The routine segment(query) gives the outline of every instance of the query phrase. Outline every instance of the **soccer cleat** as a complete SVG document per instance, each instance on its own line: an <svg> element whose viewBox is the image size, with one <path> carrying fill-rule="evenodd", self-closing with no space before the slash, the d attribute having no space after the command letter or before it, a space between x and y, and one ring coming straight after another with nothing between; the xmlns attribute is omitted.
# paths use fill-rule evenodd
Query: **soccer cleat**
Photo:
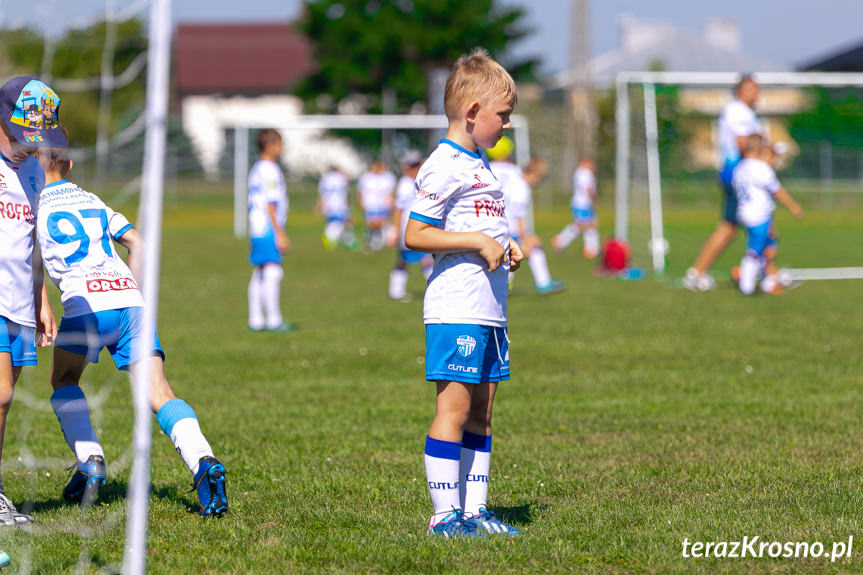
<svg viewBox="0 0 863 575"><path fill-rule="evenodd" d="M591 260L595 259L597 257L598 253L599 252L595 249L591 249L585 248L583 250L583 255L586 259Z"/></svg>
<svg viewBox="0 0 863 575"><path fill-rule="evenodd" d="M33 517L19 512L17 510L10 500L0 491L0 526L11 526L22 525L33 522Z"/></svg>
<svg viewBox="0 0 863 575"><path fill-rule="evenodd" d="M70 480L63 491L63 496L66 501L79 504L84 507L92 506L98 494L99 489L106 481L107 473L104 458L99 455L91 455L85 462L76 464L71 467L70 471L74 470Z"/></svg>
<svg viewBox="0 0 863 575"><path fill-rule="evenodd" d="M274 332L290 332L294 330L293 326L287 322L283 322L277 326L270 328L266 328L265 331Z"/></svg>
<svg viewBox="0 0 863 575"><path fill-rule="evenodd" d="M494 513L484 508L480 508L479 513L463 520L465 524L473 525L476 530L480 532L484 531L493 535L498 534L502 534L510 536L516 536L521 534L521 530L513 526L507 524L499 520Z"/></svg>
<svg viewBox="0 0 863 575"><path fill-rule="evenodd" d="M563 253L564 249L560 244L560 240L559 235L554 235L550 240L550 244L554 251L558 253Z"/></svg>
<svg viewBox="0 0 863 575"><path fill-rule="evenodd" d="M547 283L541 286L535 286L538 293L545 295L560 292L564 290L564 286L562 282L558 280L552 279Z"/></svg>
<svg viewBox="0 0 863 575"><path fill-rule="evenodd" d="M428 529L427 534L431 536L437 536L447 538L487 538L486 534L477 530L477 527L473 524L469 524L463 520L462 510L454 510L436 524L435 521L436 515L431 517Z"/></svg>
<svg viewBox="0 0 863 575"><path fill-rule="evenodd" d="M193 488L197 493L201 507L200 516L205 517L220 517L225 515L229 510L225 487L225 466L212 456L205 456L200 459L198 470L194 477Z"/></svg>
<svg viewBox="0 0 863 575"><path fill-rule="evenodd" d="M713 291L716 287L715 280L708 273L700 274L693 268L689 268L686 273L682 281L683 287L691 291L700 292Z"/></svg>

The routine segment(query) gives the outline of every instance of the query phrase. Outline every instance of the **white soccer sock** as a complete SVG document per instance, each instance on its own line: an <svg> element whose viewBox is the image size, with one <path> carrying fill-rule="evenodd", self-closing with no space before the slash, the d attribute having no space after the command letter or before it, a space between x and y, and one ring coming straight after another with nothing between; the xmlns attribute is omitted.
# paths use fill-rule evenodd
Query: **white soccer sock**
<svg viewBox="0 0 863 575"><path fill-rule="evenodd" d="M248 293L249 315L248 324L250 328L257 330L263 329L265 325L261 292L262 288L262 277L261 268L255 267L253 269L251 278L248 287Z"/></svg>
<svg viewBox="0 0 863 575"><path fill-rule="evenodd" d="M490 465L491 441L491 436L484 436L465 431L463 435L460 463L460 499L465 516L479 515L480 508L487 508L487 500Z"/></svg>
<svg viewBox="0 0 863 575"><path fill-rule="evenodd" d="M78 385L69 385L57 389L50 398L51 405L60 424L67 443L74 453L78 462L83 463L92 455L98 455L104 457L104 452L100 444L91 423L89 410L85 395Z"/></svg>
<svg viewBox="0 0 863 575"><path fill-rule="evenodd" d="M461 444L439 440L427 436L424 455L427 482L435 516L435 522L439 521L454 510L461 510L459 491L459 464L461 453Z"/></svg>
<svg viewBox="0 0 863 575"><path fill-rule="evenodd" d="M390 272L388 293L390 298L397 300L404 298L406 294L406 290L408 279L408 271L404 269L394 268Z"/></svg>
<svg viewBox="0 0 863 575"><path fill-rule="evenodd" d="M551 278L547 262L546 256L542 248L535 248L529 255L527 261L533 277L535 285L538 287L546 286L551 282Z"/></svg>
<svg viewBox="0 0 863 575"><path fill-rule="evenodd" d="M194 410L183 399L173 399L164 404L157 413L157 420L163 432L169 436L179 454L193 475L197 472L200 459L206 456L213 456L213 450L202 433Z"/></svg>
<svg viewBox="0 0 863 575"><path fill-rule="evenodd" d="M268 264L263 267L262 276L262 297L263 305L266 315L266 328L278 328L283 322L282 315L280 309L280 284L283 277L283 270L281 266L277 264Z"/></svg>
<svg viewBox="0 0 863 575"><path fill-rule="evenodd" d="M584 249L589 254L596 255L599 250L599 233L597 229L589 228L584 231L583 241L584 239Z"/></svg>
<svg viewBox="0 0 863 575"><path fill-rule="evenodd" d="M324 234L330 244L336 244L342 236L344 229L344 222L336 220L326 223Z"/></svg>
<svg viewBox="0 0 863 575"><path fill-rule="evenodd" d="M771 293L777 287L778 283L776 275L768 275L763 278L760 285L761 290L766 293Z"/></svg>
<svg viewBox="0 0 863 575"><path fill-rule="evenodd" d="M580 230L574 223L570 223L562 229L556 238L556 249L564 249L574 241L579 236Z"/></svg>
<svg viewBox="0 0 863 575"><path fill-rule="evenodd" d="M739 290L746 295L750 295L754 293L761 268L761 263L760 259L747 254L741 259L740 276L738 283Z"/></svg>

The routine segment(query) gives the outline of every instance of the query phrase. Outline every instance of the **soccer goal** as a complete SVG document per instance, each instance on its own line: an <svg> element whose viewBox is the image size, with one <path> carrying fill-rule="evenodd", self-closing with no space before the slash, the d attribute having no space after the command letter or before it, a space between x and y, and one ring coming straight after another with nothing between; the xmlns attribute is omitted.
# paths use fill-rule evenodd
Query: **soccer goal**
<svg viewBox="0 0 863 575"><path fill-rule="evenodd" d="M621 72L616 79L615 139L615 236L630 242L634 262L651 268L656 275L664 274L676 243L663 210L714 206L718 215L720 195L716 175L719 160L716 121L724 105L733 98L734 87L741 77L737 73ZM763 89L755 110L771 143L784 142L787 152L778 165L779 178L793 195L827 213L863 208L863 138L855 128L863 117L863 74L801 72L797 73L757 73L753 75ZM796 279L863 279L863 260L835 262L834 267L794 269L790 272Z"/></svg>

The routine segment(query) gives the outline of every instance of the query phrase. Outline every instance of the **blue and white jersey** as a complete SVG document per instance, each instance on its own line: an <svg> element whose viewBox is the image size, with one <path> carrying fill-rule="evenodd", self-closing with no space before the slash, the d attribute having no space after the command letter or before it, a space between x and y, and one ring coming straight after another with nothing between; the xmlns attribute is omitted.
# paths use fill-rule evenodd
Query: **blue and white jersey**
<svg viewBox="0 0 863 575"><path fill-rule="evenodd" d="M319 182L318 190L322 214L325 218L329 219L333 218L342 219L346 218L349 214L349 204L348 200L349 192L349 180L341 171L333 170L323 174Z"/></svg>
<svg viewBox="0 0 863 575"><path fill-rule="evenodd" d="M94 312L131 307L142 307L144 303L137 284L125 262L119 256L112 241L120 238L133 227L122 214L115 212L94 195L67 181L59 181L46 186L39 196L39 215L37 223L37 233L45 267L51 279L60 291L65 317L74 317Z"/></svg>
<svg viewBox="0 0 863 575"><path fill-rule="evenodd" d="M760 124L753 110L739 99L734 99L725 106L718 120L718 131L723 177L727 182L731 182L731 171L741 158L737 138L761 132Z"/></svg>
<svg viewBox="0 0 863 575"><path fill-rule="evenodd" d="M33 237L38 207L38 195L44 183L44 173L37 160L31 157L19 163L13 163L0 155L0 315L20 325L31 327L36 327L35 317L32 263L34 242Z"/></svg>
<svg viewBox="0 0 863 575"><path fill-rule="evenodd" d="M393 197L396 185L396 178L391 172L387 171L377 173L367 172L360 176L357 185L357 189L363 209L367 214L387 214L392 211Z"/></svg>
<svg viewBox="0 0 863 575"><path fill-rule="evenodd" d="M773 197L782 187L772 167L764 161L753 158L745 158L734 169L732 184L738 201L737 216L738 221L747 228L755 227L768 221L775 210L775 202Z"/></svg>
<svg viewBox="0 0 863 575"><path fill-rule="evenodd" d="M596 181L594 173L587 167L581 166L576 169L573 175L573 194L571 200L571 208L575 210L593 210L593 200L592 195L596 189Z"/></svg>
<svg viewBox="0 0 863 575"><path fill-rule="evenodd" d="M485 154L472 152L445 138L422 166L416 180L417 187L416 198L410 217L451 232L481 232L492 238L508 251L509 237L505 209L505 202L500 183L491 171ZM507 319L508 262L491 273L486 262L475 251L434 255L434 268L429 280L424 299L424 323L429 324L449 324L462 323L505 327Z"/></svg>
<svg viewBox="0 0 863 575"><path fill-rule="evenodd" d="M518 236L520 232L517 221L521 220L526 231L530 231L531 201L531 189L524 179L522 171L517 165L510 162L492 161L490 165L490 169L501 184L501 189L504 195L509 232L511 236Z"/></svg>
<svg viewBox="0 0 863 575"><path fill-rule="evenodd" d="M413 178L404 175L399 178L396 188L395 209L400 211L401 216L400 225L399 248L403 250L407 249L404 243L404 234L416 197L416 182Z"/></svg>
<svg viewBox="0 0 863 575"><path fill-rule="evenodd" d="M261 159L254 164L249 173L248 184L249 238L261 238L275 235L268 212L268 206L272 204L275 208L276 221L279 227L283 228L286 223L289 206L285 182L281 169L275 162Z"/></svg>

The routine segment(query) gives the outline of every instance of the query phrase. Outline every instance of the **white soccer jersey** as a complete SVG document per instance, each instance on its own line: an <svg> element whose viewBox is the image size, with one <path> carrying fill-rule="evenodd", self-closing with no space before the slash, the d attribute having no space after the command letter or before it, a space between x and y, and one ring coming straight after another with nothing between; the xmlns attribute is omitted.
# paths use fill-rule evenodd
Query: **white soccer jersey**
<svg viewBox="0 0 863 575"><path fill-rule="evenodd" d="M520 232L517 220L521 220L526 230L530 231L530 213L531 191L523 176L522 170L515 164L508 162L495 161L490 163L490 169L500 182L502 191L504 195L509 232L511 236L518 236Z"/></svg>
<svg viewBox="0 0 863 575"><path fill-rule="evenodd" d="M0 231L0 315L20 325L36 327L32 267L33 235L38 207L38 195L44 183L44 174L37 160L31 157L20 163L13 163L0 155Z"/></svg>
<svg viewBox="0 0 863 575"><path fill-rule="evenodd" d="M365 212L381 214L384 213L389 213L392 207L393 196L396 184L396 178L390 171L384 171L379 173L366 172L359 179L357 185L357 190L360 195L363 208Z"/></svg>
<svg viewBox="0 0 863 575"><path fill-rule="evenodd" d="M267 207L271 204L275 205L277 225L284 228L287 218L289 205L284 178L281 169L275 162L267 160L258 160L249 171L248 183L249 238L259 238L274 235Z"/></svg>
<svg viewBox="0 0 863 575"><path fill-rule="evenodd" d="M412 218L452 232L481 232L491 237L508 251L509 235L500 183L491 171L484 153L473 153L448 140L443 140L423 165L417 177L417 195L411 214ZM429 280L424 299L424 323L429 324L457 324L461 323L494 326L506 326L506 316L509 263L505 264L491 273L487 264L475 251L445 254L434 254L434 268Z"/></svg>
<svg viewBox="0 0 863 575"><path fill-rule="evenodd" d="M404 175L399 178L396 189L395 208L401 212L399 244L400 249L407 249L404 243L404 232L414 203L416 198L416 183L415 179Z"/></svg>
<svg viewBox="0 0 863 575"><path fill-rule="evenodd" d="M781 189L781 185L773 169L764 161L753 158L746 158L735 167L732 182L738 202L737 218L740 223L747 227L752 227L762 224L770 219L775 209L774 195Z"/></svg>
<svg viewBox="0 0 863 575"><path fill-rule="evenodd" d="M718 120L718 130L722 164L733 164L740 160L740 153L736 137L742 137L761 132L761 127L753 110L739 99L734 99L725 106Z"/></svg>
<svg viewBox="0 0 863 575"><path fill-rule="evenodd" d="M596 181L594 173L586 167L577 167L573 175L573 193L571 201L571 208L581 210L588 210L593 208L593 200L590 192L595 192L596 188Z"/></svg>
<svg viewBox="0 0 863 575"><path fill-rule="evenodd" d="M54 284L60 289L65 317L75 317L88 313L130 307L142 307L144 303L136 282L127 266L117 253L112 241L116 240L133 227L122 214L115 212L94 195L67 181L59 181L46 186L39 196L38 238L45 267Z"/></svg>
<svg viewBox="0 0 863 575"><path fill-rule="evenodd" d="M348 201L349 189L349 182L347 177L342 173L336 170L324 173L319 182L318 191L321 204L321 210L324 217L329 218L343 218L347 216L349 212L349 205Z"/></svg>

